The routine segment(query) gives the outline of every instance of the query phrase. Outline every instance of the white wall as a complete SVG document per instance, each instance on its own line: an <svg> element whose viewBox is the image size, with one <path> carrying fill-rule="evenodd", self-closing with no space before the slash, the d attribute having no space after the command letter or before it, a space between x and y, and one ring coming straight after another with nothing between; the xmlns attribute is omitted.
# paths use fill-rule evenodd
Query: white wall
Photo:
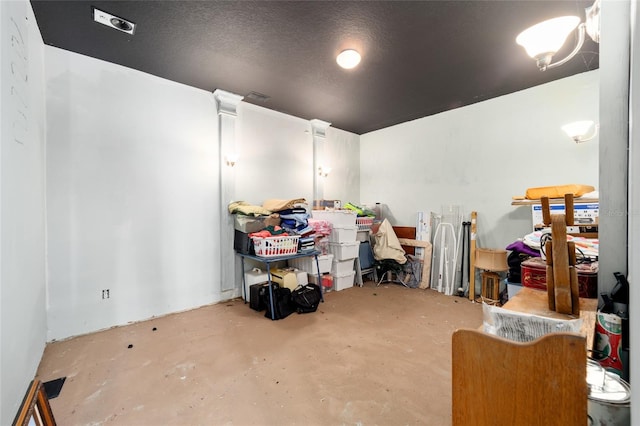
<svg viewBox="0 0 640 426"><path fill-rule="evenodd" d="M511 207L512 196L523 195L528 187L576 183L598 186L598 139L577 145L561 131L560 126L578 119L598 120L598 71L592 71L505 96L369 133L361 136L361 198L368 202L380 202L387 204L393 225L415 226L417 211L440 211L443 205L462 205L466 214L473 210L478 211L478 243L480 247L502 248L532 230L530 207Z"/></svg>
<svg viewBox="0 0 640 426"><path fill-rule="evenodd" d="M265 199L282 199L305 198L310 204L313 196L313 147L309 121L243 102L238 107L236 148L240 157L238 163L234 166L236 182L235 199L261 205Z"/></svg>
<svg viewBox="0 0 640 426"><path fill-rule="evenodd" d="M219 269L219 162L217 144L217 118L213 94L119 66L51 47L46 47L47 167L48 284L50 297L48 313L49 339L58 339L219 301L220 290ZM110 299L102 300L102 289L110 289Z"/></svg>
<svg viewBox="0 0 640 426"><path fill-rule="evenodd" d="M1 1L0 6L1 49L0 72L1 101L0 106L1 125L0 166L0 393L0 425L11 425L30 382L34 377L46 342L45 233L44 144L44 122L43 43L30 4L26 1Z"/></svg>
<svg viewBox="0 0 640 426"><path fill-rule="evenodd" d="M326 133L326 139L324 148L324 152L332 169L330 174L324 180L324 198L329 200L334 199L341 200L343 203L350 202L357 204L361 202L360 197L360 136L340 129L329 127Z"/></svg>
<svg viewBox="0 0 640 426"><path fill-rule="evenodd" d="M634 181L638 183L638 177L640 173L640 152L638 148L640 143L640 115L638 105L640 105L640 83L634 76L640 75L640 9L636 1L630 4L631 27L630 44L630 98L629 107L630 127L629 150L629 230L628 239L629 243L627 260L628 270L628 279L631 284L629 305L633 307L640 306L640 287L635 283L640 275L640 248L637 244L640 240L640 186L630 184ZM631 347L629 364L630 368L630 382L635 384L640 383L640 371L637 367L640 363L640 334L640 321L635 309L630 317L630 327L629 334ZM631 407L632 424L640 419L640 407L637 396L634 396L634 402ZM636 395L638 386L634 386L634 395Z"/></svg>

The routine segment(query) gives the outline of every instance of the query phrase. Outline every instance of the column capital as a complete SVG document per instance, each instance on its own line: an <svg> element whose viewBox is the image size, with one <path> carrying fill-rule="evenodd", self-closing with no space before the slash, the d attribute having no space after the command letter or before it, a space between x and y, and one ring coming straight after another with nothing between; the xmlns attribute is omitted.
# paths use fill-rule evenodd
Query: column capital
<svg viewBox="0 0 640 426"><path fill-rule="evenodd" d="M312 128L312 135L314 136L325 137L326 135L326 129L332 124L318 119L312 119L310 121Z"/></svg>
<svg viewBox="0 0 640 426"><path fill-rule="evenodd" d="M218 89L216 89L213 93L216 103L217 110L219 115L224 114L233 116L237 116L237 107L239 103L243 98L243 96L238 95Z"/></svg>

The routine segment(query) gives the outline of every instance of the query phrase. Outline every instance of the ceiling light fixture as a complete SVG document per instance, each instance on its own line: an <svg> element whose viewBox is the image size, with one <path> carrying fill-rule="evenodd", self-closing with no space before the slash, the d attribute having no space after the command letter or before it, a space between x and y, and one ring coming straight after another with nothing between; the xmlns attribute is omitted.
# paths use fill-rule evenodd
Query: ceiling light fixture
<svg viewBox="0 0 640 426"><path fill-rule="evenodd" d="M136 24L132 22L96 8L93 8L94 21L98 23L102 24L120 31L133 35L136 28Z"/></svg>
<svg viewBox="0 0 640 426"><path fill-rule="evenodd" d="M588 120L578 121L567 124L561 127L564 132L577 143L585 142L593 139L597 134L599 126L592 121ZM588 135L589 130L593 127L592 133Z"/></svg>
<svg viewBox="0 0 640 426"><path fill-rule="evenodd" d="M337 56L336 60L338 65L345 69L351 69L357 66L361 62L361 57L359 53L355 50L351 49L348 49L343 51Z"/></svg>
<svg viewBox="0 0 640 426"><path fill-rule="evenodd" d="M599 43L600 35L600 0L595 0L592 6L585 9L586 21L580 24L580 19L576 16L563 16L541 22L521 32L516 39L516 43L524 47L528 55L536 60L538 68L542 71L564 64L576 55L584 43L586 32L594 42ZM553 56L560 50L567 38L577 27L578 31L578 40L574 49L568 56L554 63L551 63Z"/></svg>

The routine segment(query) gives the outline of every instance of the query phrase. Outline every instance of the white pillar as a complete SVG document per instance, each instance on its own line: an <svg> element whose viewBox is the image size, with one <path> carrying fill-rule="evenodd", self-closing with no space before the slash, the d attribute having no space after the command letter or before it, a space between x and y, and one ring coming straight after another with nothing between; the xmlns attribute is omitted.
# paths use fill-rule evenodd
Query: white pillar
<svg viewBox="0 0 640 426"><path fill-rule="evenodd" d="M220 174L219 178L220 186L220 204L222 211L220 218L220 298L224 300L239 296L237 289L235 275L236 258L233 246L234 236L233 216L228 213L228 206L231 201L235 201L235 170L233 166L227 163L227 156L236 154L236 128L237 106L244 97L220 90L215 90L214 95L218 114L219 166Z"/></svg>
<svg viewBox="0 0 640 426"><path fill-rule="evenodd" d="M324 147L326 136L326 130L332 124L315 118L310 121L312 129L313 147L313 202L324 199L324 177L319 176L319 166L328 166Z"/></svg>

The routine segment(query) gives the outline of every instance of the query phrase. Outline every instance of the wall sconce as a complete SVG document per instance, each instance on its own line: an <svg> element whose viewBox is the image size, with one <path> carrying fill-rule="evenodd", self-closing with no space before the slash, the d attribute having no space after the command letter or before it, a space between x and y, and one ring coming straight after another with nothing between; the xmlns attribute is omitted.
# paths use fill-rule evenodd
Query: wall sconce
<svg viewBox="0 0 640 426"><path fill-rule="evenodd" d="M329 174L331 172L332 168L327 166L319 166L318 169L318 175L326 178Z"/></svg>
<svg viewBox="0 0 640 426"><path fill-rule="evenodd" d="M592 139L597 135L599 126L592 121L588 120L583 121L578 121L567 124L561 127L564 132L577 143L580 143L588 141ZM593 130L591 134L588 134L589 130L593 127Z"/></svg>
<svg viewBox="0 0 640 426"><path fill-rule="evenodd" d="M225 159L227 166L234 167L237 162L239 158L239 156L237 153L233 153L231 154L227 154L225 157Z"/></svg>
<svg viewBox="0 0 640 426"><path fill-rule="evenodd" d="M521 32L516 39L516 43L524 47L528 55L536 60L538 68L542 71L564 64L576 55L584 43L586 32L594 42L599 43L600 35L600 24L599 20L600 10L600 0L595 0L592 6L585 9L586 21L580 24L580 19L576 16L563 16L541 22ZM572 52L567 57L551 64L552 58L564 44L568 35L578 27L578 41Z"/></svg>

